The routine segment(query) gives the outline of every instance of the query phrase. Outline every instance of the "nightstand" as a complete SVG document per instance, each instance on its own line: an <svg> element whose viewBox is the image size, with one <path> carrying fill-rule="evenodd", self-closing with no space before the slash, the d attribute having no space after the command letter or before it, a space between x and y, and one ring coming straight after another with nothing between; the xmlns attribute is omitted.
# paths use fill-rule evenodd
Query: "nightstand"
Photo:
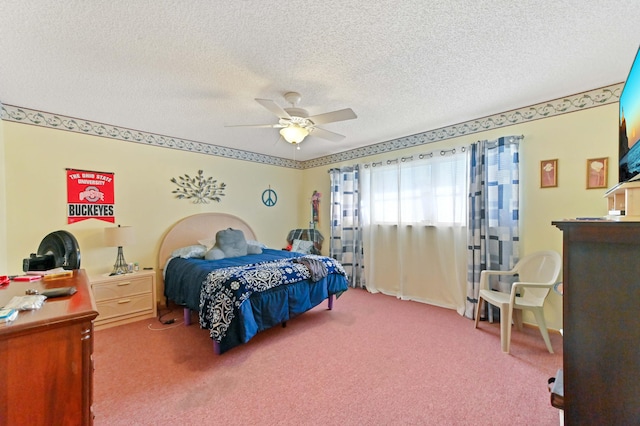
<svg viewBox="0 0 640 426"><path fill-rule="evenodd" d="M157 315L156 292L156 270L146 270L128 274L111 276L107 275L94 276L89 279L99 314L94 323L94 328L98 330L123 324L147 318L152 318Z"/></svg>

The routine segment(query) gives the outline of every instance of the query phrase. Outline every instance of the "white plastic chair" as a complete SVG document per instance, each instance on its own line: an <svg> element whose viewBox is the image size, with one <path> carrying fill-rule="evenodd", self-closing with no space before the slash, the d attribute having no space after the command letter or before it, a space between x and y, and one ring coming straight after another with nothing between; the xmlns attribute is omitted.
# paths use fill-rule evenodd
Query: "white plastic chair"
<svg viewBox="0 0 640 426"><path fill-rule="evenodd" d="M543 313L543 307L546 297L558 278L562 263L561 255L554 251L539 251L526 256L519 261L511 271L493 271L489 270L481 271L479 296L475 314L475 328L477 328L483 300L500 308L501 334L501 346L503 352L508 353L510 349L511 327L512 321L516 323L518 329L522 331L522 309L530 310L534 313L538 326L549 352L554 353L550 340ZM489 277L500 275L517 275L519 280L513 283L509 293L492 290L489 284Z"/></svg>

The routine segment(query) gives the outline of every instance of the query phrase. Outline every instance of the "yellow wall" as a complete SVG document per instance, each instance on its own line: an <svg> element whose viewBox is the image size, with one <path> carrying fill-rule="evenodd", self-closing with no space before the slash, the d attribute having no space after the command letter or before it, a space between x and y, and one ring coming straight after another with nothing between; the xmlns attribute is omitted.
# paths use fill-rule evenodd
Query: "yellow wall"
<svg viewBox="0 0 640 426"><path fill-rule="evenodd" d="M5 161L4 134L4 121L0 120L0 218L6 218L7 214L6 205L7 207L6 190ZM7 240L6 231L7 221L3 219L0 222L0 275L6 275L6 271L8 271L7 262Z"/></svg>
<svg viewBox="0 0 640 426"><path fill-rule="evenodd" d="M81 247L82 265L91 275L110 272L117 249L103 246L103 229L111 224L93 219L67 225L65 168L77 168L115 173L116 224L135 226L137 244L123 248L127 261L157 268L156 254L162 237L168 228L180 218L201 212L214 211L238 215L252 225L260 240L272 247L283 247L289 229L307 226L310 219L310 199L314 189L322 193L319 229L325 237L323 252L328 255L329 240L329 168L464 145L483 139L492 139L506 135L525 135L521 147L521 185L522 255L541 249L553 249L562 252L561 233L550 221L579 216L601 216L607 214L603 190L586 190L586 159L609 157L609 187L617 182L617 103L598 107L394 152L306 170L297 170L162 148L10 122L0 121L0 212L5 219L0 224L0 273L21 274L22 259L35 252L44 235L57 230L67 230L77 238ZM175 187L170 178L195 173L200 169L227 185L226 195L220 203L198 204L176 199L171 192ZM540 189L539 161L558 158L558 188ZM561 329L561 298L552 293L545 312L551 328ZM264 207L260 195L269 186L278 192L278 202L275 207Z"/></svg>
<svg viewBox="0 0 640 426"><path fill-rule="evenodd" d="M508 135L524 135L520 150L521 168L521 256L534 251L552 249L562 253L562 233L550 223L555 220L585 216L603 216L607 214L607 203L603 197L605 189L586 189L586 160L592 158L609 157L608 177L609 187L617 183L618 139L618 105L617 103L475 134L419 147L305 170L302 193L309 198L314 189L322 192L320 231L328 240L330 203L328 170L335 167L385 159L467 145L476 141L485 139L489 140ZM540 160L558 159L558 188L540 189ZM553 329L562 329L562 298L554 293L549 296L545 310L548 326ZM525 322L536 323L531 317L525 316ZM326 241L323 248L328 252L330 242ZM300 208L310 209L301 203Z"/></svg>
<svg viewBox="0 0 640 426"><path fill-rule="evenodd" d="M272 247L283 247L288 230L299 226L297 204L301 171L297 170L174 150L4 121L4 136L6 160L3 164L6 170L6 206L7 244L6 255L0 257L6 264L5 273L17 274L22 272L22 259L36 251L43 237L56 230L67 230L75 236L81 248L81 265L91 275L110 272L116 257L116 248L103 246L103 229L115 225L102 221L91 219L68 225L66 214L66 168L114 172L116 224L135 226L136 244L123 249L127 262L139 262L141 267L158 267L156 257L162 236L179 218L202 212L224 212L240 216L251 225L261 241ZM170 192L177 187L169 179L187 174L194 175L201 168L206 178L210 176L227 185L225 195L219 203L195 204L187 200L179 200ZM273 207L265 207L261 200L262 192L270 186L278 193L278 203Z"/></svg>

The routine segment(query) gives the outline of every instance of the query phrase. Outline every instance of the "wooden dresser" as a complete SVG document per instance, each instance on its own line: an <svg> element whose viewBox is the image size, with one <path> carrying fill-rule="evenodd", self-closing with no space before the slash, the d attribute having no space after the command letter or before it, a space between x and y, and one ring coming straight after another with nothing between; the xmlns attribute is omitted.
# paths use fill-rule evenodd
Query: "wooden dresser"
<svg viewBox="0 0 640 426"><path fill-rule="evenodd" d="M563 367L564 420L566 425L592 425L637 424L640 420L640 222L592 221L561 221L552 223L563 231Z"/></svg>
<svg viewBox="0 0 640 426"><path fill-rule="evenodd" d="M20 312L16 320L10 323L0 325L0 424L13 425L91 425L93 421L92 407L93 389L93 321L98 314L86 273L82 270L75 270L72 277L46 281L24 282L12 282L6 289L0 289L0 306L5 305L12 297L25 295L25 290L31 288L41 290L59 287L75 286L78 292L71 296L48 299L39 310Z"/></svg>

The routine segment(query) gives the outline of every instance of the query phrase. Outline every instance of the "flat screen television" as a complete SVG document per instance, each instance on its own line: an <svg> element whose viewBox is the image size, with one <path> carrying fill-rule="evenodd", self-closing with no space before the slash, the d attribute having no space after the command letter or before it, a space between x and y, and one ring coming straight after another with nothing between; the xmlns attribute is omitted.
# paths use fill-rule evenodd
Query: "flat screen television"
<svg viewBox="0 0 640 426"><path fill-rule="evenodd" d="M640 48L639 48L621 93L619 104L619 183L640 179L640 143L637 142L640 140Z"/></svg>

